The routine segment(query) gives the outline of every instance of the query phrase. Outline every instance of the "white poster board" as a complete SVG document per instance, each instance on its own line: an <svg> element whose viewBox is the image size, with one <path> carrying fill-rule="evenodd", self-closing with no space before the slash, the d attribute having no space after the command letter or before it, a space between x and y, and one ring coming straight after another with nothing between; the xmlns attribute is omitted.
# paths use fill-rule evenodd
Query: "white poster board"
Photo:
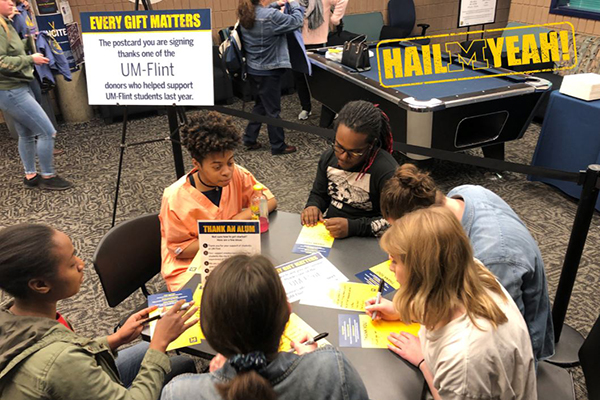
<svg viewBox="0 0 600 400"><path fill-rule="evenodd" d="M81 13L83 41L86 63L86 70L89 105L166 105L199 106L214 105L211 21L210 9L178 10L111 12Z"/></svg>
<svg viewBox="0 0 600 400"><path fill-rule="evenodd" d="M458 28L473 26L474 25L481 25L495 23L496 6L497 0L460 0L459 8Z"/></svg>

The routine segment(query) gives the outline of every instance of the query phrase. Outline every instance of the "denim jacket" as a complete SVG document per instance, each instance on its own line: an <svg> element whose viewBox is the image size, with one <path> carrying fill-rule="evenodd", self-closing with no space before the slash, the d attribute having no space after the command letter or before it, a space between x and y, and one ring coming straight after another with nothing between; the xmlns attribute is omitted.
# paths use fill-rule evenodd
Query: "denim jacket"
<svg viewBox="0 0 600 400"><path fill-rule="evenodd" d="M283 14L280 10L276 2L267 7L259 5L255 6L255 22L253 27L249 30L241 27L243 49L245 53L247 66L255 70L272 70L280 68L291 68L290 58L288 48L287 40L285 34L293 31L302 27L304 19L304 8L298 5L296 1L290 2L291 10L291 15Z"/></svg>
<svg viewBox="0 0 600 400"><path fill-rule="evenodd" d="M340 352L331 346L327 345L307 354L300 356L290 353L279 353L276 359L271 362L263 374L270 382L277 394L278 400L361 400L368 399L366 389L356 370ZM173 379L163 390L160 400L177 400L187 398L194 398L198 400L221 400L214 384L224 383L235 377L236 372L228 362L221 369L209 374L191 374L181 375Z"/></svg>
<svg viewBox="0 0 600 400"><path fill-rule="evenodd" d="M535 359L539 361L548 358L554 354L554 335L551 311L544 265L540 251L535 241L524 224L506 202L492 192L480 186L464 185L452 189L447 196L453 198L462 198L465 206L461 223L467 234L473 247L475 257L481 261L498 279L514 300L525 319L529 332Z"/></svg>

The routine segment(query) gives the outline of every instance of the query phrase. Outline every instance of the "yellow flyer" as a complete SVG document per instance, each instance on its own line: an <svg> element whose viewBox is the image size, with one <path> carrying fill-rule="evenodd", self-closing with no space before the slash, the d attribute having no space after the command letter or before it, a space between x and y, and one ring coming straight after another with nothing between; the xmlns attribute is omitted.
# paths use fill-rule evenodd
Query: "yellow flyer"
<svg viewBox="0 0 600 400"><path fill-rule="evenodd" d="M398 289L400 285L397 281L395 275L389 268L390 264L390 260L387 260L355 275L359 279L364 282L368 284L374 285L378 285L382 278L385 282L383 292L384 295L388 293Z"/></svg>
<svg viewBox="0 0 600 400"><path fill-rule="evenodd" d="M341 314L338 316L339 330L339 347L346 347L379 348L387 348L389 343L388 336L393 333L407 332L416 336L420 328L420 324L413 324L407 325L399 321L372 321L368 315L364 314Z"/></svg>
<svg viewBox="0 0 600 400"><path fill-rule="evenodd" d="M205 339L200 326L199 322L182 334L167 347L167 351L173 350L201 343L201 339ZM154 316L162 312L163 307L169 308L177 301L186 296L186 291L179 291L183 294L177 295L173 295L180 292L173 292L156 295L151 295L149 298L149 305L155 305L159 305L158 309L149 314L150 317ZM194 306L200 307L200 305L202 294L202 288L199 284L192 297L195 303ZM151 338L154 334L154 330L156 326L156 321L150 323L150 330ZM156 299L151 303L151 296L161 296L162 304L159 304ZM192 318L200 318L200 308ZM192 292L189 289L187 291ZM167 301L164 299L170 299Z"/></svg>
<svg viewBox="0 0 600 400"><path fill-rule="evenodd" d="M364 311L366 301L377 296L378 286L361 283L348 282L336 283L338 284L320 285L314 286L304 292L303 296L300 303L305 305L361 311Z"/></svg>
<svg viewBox="0 0 600 400"><path fill-rule="evenodd" d="M296 242L292 250L293 253L306 254L321 253L324 257L328 256L334 241L334 239L329 232L323 223L321 221L316 225L311 227L303 226Z"/></svg>
<svg viewBox="0 0 600 400"><path fill-rule="evenodd" d="M291 349L291 341L298 342L308 333L311 338L319 334L314 329L294 313L292 313L282 336L279 348L279 352L285 352ZM317 342L320 347L330 343L323 339Z"/></svg>

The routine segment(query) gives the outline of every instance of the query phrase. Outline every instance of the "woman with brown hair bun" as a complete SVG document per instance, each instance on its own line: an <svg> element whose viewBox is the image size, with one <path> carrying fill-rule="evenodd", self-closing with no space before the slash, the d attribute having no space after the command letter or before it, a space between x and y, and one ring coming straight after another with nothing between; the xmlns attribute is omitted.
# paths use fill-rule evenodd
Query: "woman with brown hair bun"
<svg viewBox="0 0 600 400"><path fill-rule="evenodd" d="M201 328L210 345L219 353L211 363L211 374L186 375L171 382L163 391L161 400L195 399L254 400L298 400L302 399L321 400L355 400L368 398L365 387L357 372L340 352L330 346L318 347L292 343L297 354L286 352L278 353L279 344L290 314L290 308L285 291L272 263L263 256L238 255L224 261L213 270L205 286L201 302Z"/></svg>
<svg viewBox="0 0 600 400"><path fill-rule="evenodd" d="M432 178L412 164L404 164L396 170L395 174L388 180L381 194L381 210L383 215L390 223L415 210L438 205L450 210L462 225L473 246L474 255L493 273L512 297L524 317L528 327L535 357L537 361L551 357L554 353L554 335L548 291L543 260L536 242L525 225L507 203L495 193L481 186L469 185L458 186L445 195L436 187Z"/></svg>

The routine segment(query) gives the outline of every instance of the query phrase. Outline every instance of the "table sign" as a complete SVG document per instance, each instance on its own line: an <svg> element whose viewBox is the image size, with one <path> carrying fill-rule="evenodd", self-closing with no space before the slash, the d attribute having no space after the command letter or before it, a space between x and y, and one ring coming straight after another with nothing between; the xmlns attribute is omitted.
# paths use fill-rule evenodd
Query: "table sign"
<svg viewBox="0 0 600 400"><path fill-rule="evenodd" d="M476 25L480 25L491 24L495 22L496 14L496 0L461 0L459 6L458 27L461 28Z"/></svg>
<svg viewBox="0 0 600 400"><path fill-rule="evenodd" d="M259 224L258 220L241 221L221 220L198 220L198 236L199 250L187 270L202 275L202 284L205 283L206 278L215 267L222 261L240 253L249 255L261 253L261 244Z"/></svg>

